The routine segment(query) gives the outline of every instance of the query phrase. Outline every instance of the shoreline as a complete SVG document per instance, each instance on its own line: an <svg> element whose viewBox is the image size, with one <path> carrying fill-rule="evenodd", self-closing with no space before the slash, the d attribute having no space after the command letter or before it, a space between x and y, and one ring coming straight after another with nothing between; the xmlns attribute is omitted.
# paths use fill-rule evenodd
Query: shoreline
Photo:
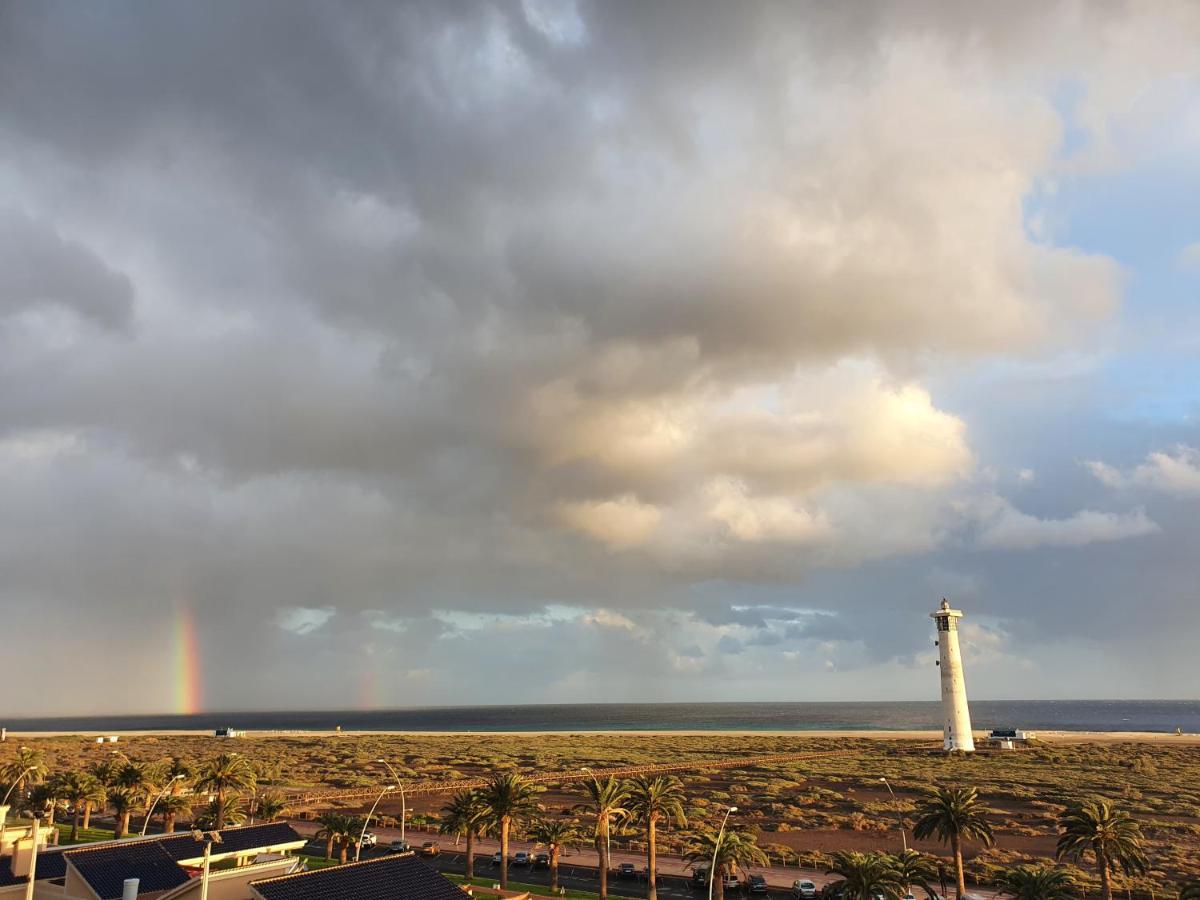
<svg viewBox="0 0 1200 900"><path fill-rule="evenodd" d="M378 730L321 730L277 729L273 730L246 730L243 735L219 740L260 739L306 737L315 738L383 736L406 737L481 737L491 735L499 737L582 736L633 736L656 737L685 736L841 739L941 741L941 732L934 730L772 730L706 729L670 730L613 729L584 730L580 729L540 730L440 730L436 731ZM1054 730L1035 732L1037 741L1044 743L1083 742L1126 742L1200 744L1200 734L1190 733L1131 731L1075 731ZM77 737L92 739L104 736L133 737L204 736L215 737L212 729L152 729L112 730L7 731L8 739ZM981 744L987 732L976 732L976 738Z"/></svg>

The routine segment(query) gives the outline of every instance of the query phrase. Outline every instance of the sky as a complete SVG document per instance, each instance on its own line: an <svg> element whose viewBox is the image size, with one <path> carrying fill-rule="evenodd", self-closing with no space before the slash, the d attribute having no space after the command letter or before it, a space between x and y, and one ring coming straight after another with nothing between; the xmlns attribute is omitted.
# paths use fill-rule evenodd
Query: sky
<svg viewBox="0 0 1200 900"><path fill-rule="evenodd" d="M943 596L961 608L967 684L976 699L1200 697L1200 204L1200 6L1186 2L852 3L578 2L8 2L0 3L0 632L5 670L36 673L37 691L5 691L0 714L22 715L583 701L937 699L931 612Z"/></svg>

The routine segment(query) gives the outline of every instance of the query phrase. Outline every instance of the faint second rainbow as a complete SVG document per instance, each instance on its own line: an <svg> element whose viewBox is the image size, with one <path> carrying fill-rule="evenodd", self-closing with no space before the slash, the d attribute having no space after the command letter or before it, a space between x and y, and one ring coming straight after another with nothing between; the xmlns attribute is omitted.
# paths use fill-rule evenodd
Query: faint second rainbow
<svg viewBox="0 0 1200 900"><path fill-rule="evenodd" d="M196 625L190 609L184 602L176 605L176 619L174 632L175 654L175 711L180 714L189 715L200 712L203 704L202 687L202 674Z"/></svg>

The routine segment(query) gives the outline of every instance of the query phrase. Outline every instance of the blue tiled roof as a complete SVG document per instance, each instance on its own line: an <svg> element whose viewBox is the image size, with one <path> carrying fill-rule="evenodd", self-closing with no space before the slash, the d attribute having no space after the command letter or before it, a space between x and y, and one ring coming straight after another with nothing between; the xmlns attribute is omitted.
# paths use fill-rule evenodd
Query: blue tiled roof
<svg viewBox="0 0 1200 900"><path fill-rule="evenodd" d="M65 859L61 850L47 850L40 850L37 857L35 877L37 881L64 877L66 869ZM11 857L0 858L0 887L26 883L28 879L24 876L17 877L12 874L11 863Z"/></svg>
<svg viewBox="0 0 1200 900"><path fill-rule="evenodd" d="M212 854L225 854L297 842L304 842L304 838L285 822L277 822L256 825L226 828L220 831L221 843L213 843ZM189 831L172 836L167 836L161 840L162 846L175 861L203 857L204 843L193 838Z"/></svg>
<svg viewBox="0 0 1200 900"><path fill-rule="evenodd" d="M460 888L412 854L403 854L253 882L250 886L265 900L464 900L465 894Z"/></svg>
<svg viewBox="0 0 1200 900"><path fill-rule="evenodd" d="M122 894L124 879L139 878L139 894L169 890L188 881L190 877L163 848L159 841L136 841L109 844L94 848L80 848L66 852L67 859L102 900L119 900Z"/></svg>

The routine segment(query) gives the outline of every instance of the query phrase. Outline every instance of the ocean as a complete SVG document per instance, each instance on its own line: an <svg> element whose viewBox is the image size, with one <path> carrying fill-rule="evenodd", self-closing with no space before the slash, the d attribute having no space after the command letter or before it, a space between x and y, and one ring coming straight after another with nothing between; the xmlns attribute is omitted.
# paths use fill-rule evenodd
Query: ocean
<svg viewBox="0 0 1200 900"><path fill-rule="evenodd" d="M688 731L939 730L941 705L935 701L878 702L632 703L435 707L360 711L209 712L192 715L125 715L25 718L0 718L0 724L12 731L80 731L207 730L221 727L273 731L315 731L326 730L398 732L591 731ZM1050 731L1089 731L1200 732L1200 701L1107 700L1061 701L975 701L970 704L974 729L1009 728Z"/></svg>

